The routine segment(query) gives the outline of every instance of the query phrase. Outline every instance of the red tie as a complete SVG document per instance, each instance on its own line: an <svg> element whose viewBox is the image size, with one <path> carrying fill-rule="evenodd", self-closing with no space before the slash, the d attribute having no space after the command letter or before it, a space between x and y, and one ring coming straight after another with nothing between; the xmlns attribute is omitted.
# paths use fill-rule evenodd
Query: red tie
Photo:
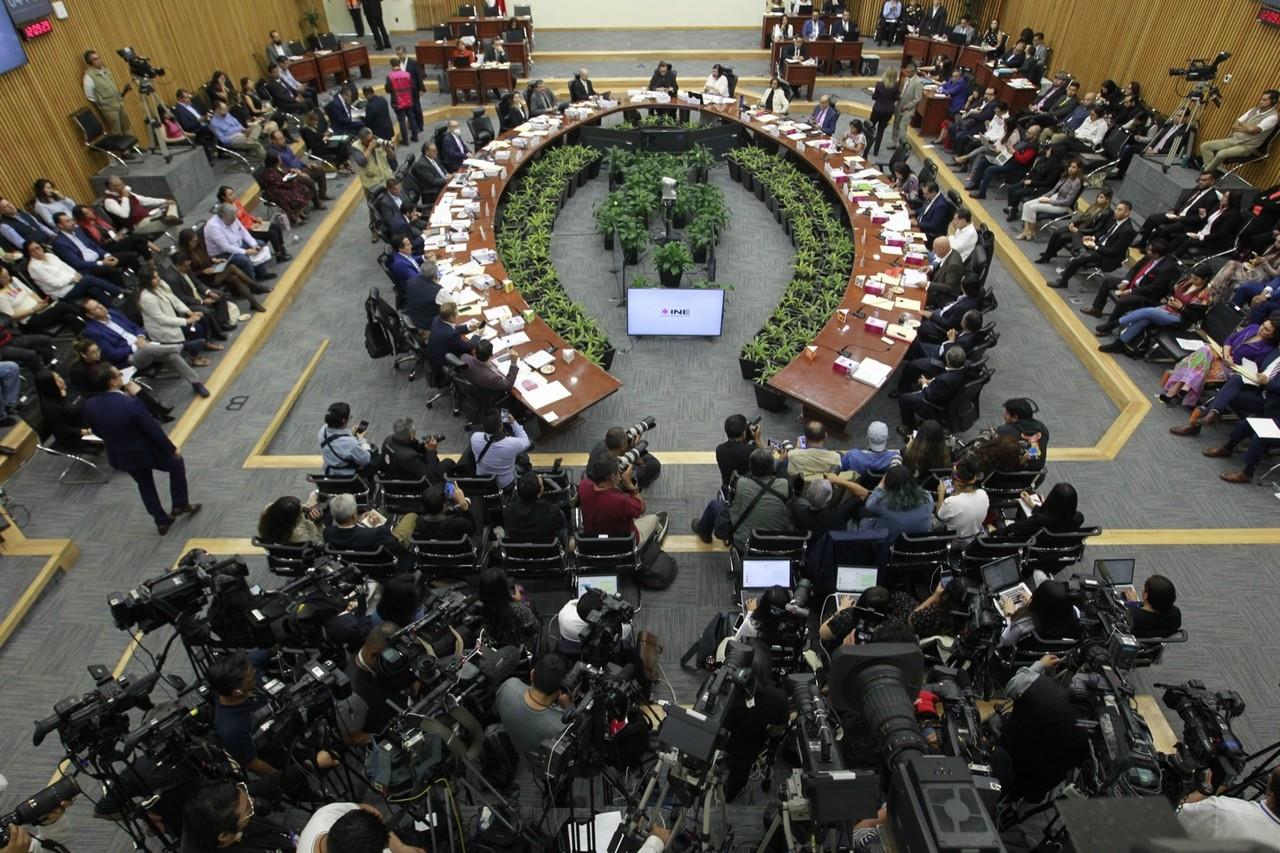
<svg viewBox="0 0 1280 853"><path fill-rule="evenodd" d="M1144 277L1150 269L1157 261L1153 259L1149 259L1144 264L1130 282L1130 287L1136 286Z"/></svg>

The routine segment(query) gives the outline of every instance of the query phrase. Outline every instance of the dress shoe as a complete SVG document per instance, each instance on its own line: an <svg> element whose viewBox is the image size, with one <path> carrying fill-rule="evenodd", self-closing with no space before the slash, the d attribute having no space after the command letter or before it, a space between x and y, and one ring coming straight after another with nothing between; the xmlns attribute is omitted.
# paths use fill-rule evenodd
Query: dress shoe
<svg viewBox="0 0 1280 853"><path fill-rule="evenodd" d="M175 519L171 514L166 522L160 522L156 524L157 533L161 536L167 535Z"/></svg>
<svg viewBox="0 0 1280 853"><path fill-rule="evenodd" d="M1109 323L1103 323L1096 327L1094 331L1095 335L1100 336L1104 336L1113 334L1116 328L1115 324Z"/></svg>
<svg viewBox="0 0 1280 853"><path fill-rule="evenodd" d="M1238 484L1248 484L1252 482L1252 476L1242 471L1237 472L1220 474L1220 479L1226 482Z"/></svg>
<svg viewBox="0 0 1280 853"><path fill-rule="evenodd" d="M260 282L273 280L277 278L276 274L267 272L256 275L256 280Z"/></svg>
<svg viewBox="0 0 1280 853"><path fill-rule="evenodd" d="M1051 258L1050 258L1042 254L1035 258L1035 263L1040 264L1047 264L1051 262Z"/></svg>
<svg viewBox="0 0 1280 853"><path fill-rule="evenodd" d="M1094 317L1102 317L1103 315L1101 311L1091 306L1081 307L1080 312L1083 314Z"/></svg>
<svg viewBox="0 0 1280 853"><path fill-rule="evenodd" d="M712 540L711 536L703 533L698 526L698 519L693 519L690 526L693 533L705 544L711 544Z"/></svg>
<svg viewBox="0 0 1280 853"><path fill-rule="evenodd" d="M272 288L263 286L255 283L248 288L250 292L256 295L268 294L272 292Z"/></svg>
<svg viewBox="0 0 1280 853"><path fill-rule="evenodd" d="M157 422L162 424L174 422L175 418L169 414L160 414L158 413L153 416Z"/></svg>
<svg viewBox="0 0 1280 853"><path fill-rule="evenodd" d="M293 256L286 252L282 251L276 255L277 261L286 261L291 260Z"/></svg>
<svg viewBox="0 0 1280 853"><path fill-rule="evenodd" d="M1190 423L1180 426L1170 428L1169 432L1174 435L1185 437L1194 437L1200 434L1201 428L1198 423Z"/></svg>
<svg viewBox="0 0 1280 853"><path fill-rule="evenodd" d="M1202 455L1211 458L1227 458L1233 456L1233 451L1225 446L1208 448L1202 451Z"/></svg>
<svg viewBox="0 0 1280 853"><path fill-rule="evenodd" d="M208 389L200 382L192 383L193 393L203 398L209 398L211 395Z"/></svg>
<svg viewBox="0 0 1280 853"><path fill-rule="evenodd" d="M971 191L969 194L971 198L976 199L986 199L987 197L986 192Z"/></svg>
<svg viewBox="0 0 1280 853"><path fill-rule="evenodd" d="M176 518L181 515L195 515L201 510L202 504L197 503L193 504L189 504L185 507L181 508L174 508L171 513L172 517Z"/></svg>
<svg viewBox="0 0 1280 853"><path fill-rule="evenodd" d="M10 427L16 425L19 419L11 415L6 415L0 418L0 427Z"/></svg>
<svg viewBox="0 0 1280 853"><path fill-rule="evenodd" d="M1111 353L1122 353L1126 351L1123 340L1117 339L1116 340L1099 346L1098 349L1100 352Z"/></svg>
<svg viewBox="0 0 1280 853"><path fill-rule="evenodd" d="M1218 421L1220 414L1216 409L1209 408L1198 418L1198 423L1202 425L1212 425Z"/></svg>
<svg viewBox="0 0 1280 853"><path fill-rule="evenodd" d="M1068 285L1065 281L1058 280L1057 281L1047 282L1047 287L1054 289L1066 289Z"/></svg>

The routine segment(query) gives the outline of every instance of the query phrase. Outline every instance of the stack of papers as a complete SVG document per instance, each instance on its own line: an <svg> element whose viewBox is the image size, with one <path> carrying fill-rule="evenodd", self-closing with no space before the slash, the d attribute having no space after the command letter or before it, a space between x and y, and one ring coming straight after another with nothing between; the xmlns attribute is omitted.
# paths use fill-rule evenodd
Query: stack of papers
<svg viewBox="0 0 1280 853"><path fill-rule="evenodd" d="M561 382L555 380L531 391L524 392L523 397L526 405L535 410L544 408L553 404L559 400L569 397L570 393Z"/></svg>
<svg viewBox="0 0 1280 853"><path fill-rule="evenodd" d="M554 362L555 358L551 353L544 350L537 350L520 358L523 363L532 370L537 370L546 365Z"/></svg>
<svg viewBox="0 0 1280 853"><path fill-rule="evenodd" d="M867 357L860 362L857 369L853 373L851 378L857 381L875 388L879 388L892 372L893 368L872 358Z"/></svg>

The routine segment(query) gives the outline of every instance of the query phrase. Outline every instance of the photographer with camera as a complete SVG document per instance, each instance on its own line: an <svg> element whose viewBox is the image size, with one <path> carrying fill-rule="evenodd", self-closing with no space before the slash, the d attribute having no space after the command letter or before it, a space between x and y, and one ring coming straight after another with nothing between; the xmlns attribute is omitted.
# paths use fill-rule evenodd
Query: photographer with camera
<svg viewBox="0 0 1280 853"><path fill-rule="evenodd" d="M273 776L289 763L288 754L278 746L264 754L260 754L253 737L256 726L254 720L255 713L267 706L267 698L256 691L256 670L245 651L236 651L225 654L214 661L208 669L207 682L217 696L214 711L214 729L223 748L241 767L261 777ZM336 766L336 760L328 751L320 750L313 754L316 767L327 768Z"/></svg>
<svg viewBox="0 0 1280 853"><path fill-rule="evenodd" d="M592 614L605 609L607 595L598 588L590 587L577 598L569 601L560 610L556 618L560 637L570 647L576 649L588 634ZM616 639L620 642L630 641L632 633L629 616L622 623ZM565 648L567 653L572 653L569 648Z"/></svg>
<svg viewBox="0 0 1280 853"><path fill-rule="evenodd" d="M396 622L384 621L369 631L362 646L351 658L346 670L351 686L353 697L358 697L358 701L347 701L339 705L342 712L339 727L347 744L354 746L366 746L372 737L382 732L397 713L390 703L404 704L403 697L409 685L403 678L388 675L381 671L380 658L389 641L401 628Z"/></svg>
<svg viewBox="0 0 1280 853"><path fill-rule="evenodd" d="M323 806L313 814L297 837L297 853L384 853L387 849L393 853L425 853L424 849L405 843L388 826L378 809L371 805L342 802Z"/></svg>
<svg viewBox="0 0 1280 853"><path fill-rule="evenodd" d="M481 430L472 432L468 439L469 449L476 476L494 476L502 489L508 492L515 482L519 458L532 446L532 442L524 428L507 410L489 409L482 415Z"/></svg>
<svg viewBox="0 0 1280 853"><path fill-rule="evenodd" d="M666 533L668 525L667 513L645 514L646 504L634 479L632 464L619 471L618 458L611 450L591 455L579 486L578 495L584 533L588 535L633 536L642 552L660 544Z"/></svg>
<svg viewBox="0 0 1280 853"><path fill-rule="evenodd" d="M459 541L463 536L474 538L481 524L477 517L481 510L464 493L461 487L453 482L431 484L424 490L422 505L424 512L418 516L413 535L414 539Z"/></svg>
<svg viewBox="0 0 1280 853"><path fill-rule="evenodd" d="M864 590L855 602L841 608L820 626L819 636L822 641L832 646L857 643L860 637L866 643L875 629L882 625L893 623L908 627L911 617L918 605L913 596L903 591L891 591L886 587L877 585Z"/></svg>
<svg viewBox="0 0 1280 853"><path fill-rule="evenodd" d="M417 439L413 418L403 417L393 421L393 433L382 442L380 454L381 462L379 472L384 479L413 481L425 478L432 483L441 482L452 473L454 465L452 460L440 460L437 446L444 436L435 434L428 435L425 440Z"/></svg>
<svg viewBox="0 0 1280 853"><path fill-rule="evenodd" d="M256 802L247 785L230 780L207 782L191 793L184 804L180 853L292 853L295 849L294 834L282 826L256 814Z"/></svg>
<svg viewBox="0 0 1280 853"><path fill-rule="evenodd" d="M367 199L373 198L377 193L385 188L387 181L395 176L397 166L393 145L378 138L369 127L361 125L351 147L350 157ZM345 88L334 98L349 101Z"/></svg>
<svg viewBox="0 0 1280 853"><path fill-rule="evenodd" d="M639 441L642 435L656 426L656 419L652 416L647 416L630 427L612 427L607 431L603 440L592 447L590 457L606 452L620 458L627 456L628 452L640 447L642 452L627 459L633 471L636 486L641 491L646 489L660 476L661 470L660 460L647 452L647 443Z"/></svg>
<svg viewBox="0 0 1280 853"><path fill-rule="evenodd" d="M63 845L67 840L70 830L69 821L64 822L63 817L80 790L74 776L61 776L56 782L16 805L12 811L0 817L0 853L39 853L46 850L66 851ZM0 775L0 792L6 788L7 781Z"/></svg>
<svg viewBox="0 0 1280 853"><path fill-rule="evenodd" d="M547 542L554 539L564 539L568 524L564 509L566 490L550 489L542 476L533 471L526 471L518 478L514 494L503 508L500 538L513 542Z"/></svg>
<svg viewBox="0 0 1280 853"><path fill-rule="evenodd" d="M1018 669L1005 686L1005 694L1013 702L1011 711L1000 727L999 744L993 752L993 768L1009 800L1039 801L1066 778L1067 774L1088 757L1088 734L1076 724L1082 712L1072 703L1069 688L1052 677L1061 660L1056 655L1047 654L1033 664Z"/></svg>
<svg viewBox="0 0 1280 853"><path fill-rule="evenodd" d="M724 429L727 439L715 448L715 455L723 486L728 486L736 476L746 476L749 472L749 460L753 451L764 446L759 416L750 421L743 415L736 414L728 417L724 423Z"/></svg>
<svg viewBox="0 0 1280 853"><path fill-rule="evenodd" d="M381 548L398 556L401 570L407 571L412 568L413 554L410 542L418 520L417 513L406 513L393 525L388 521L377 523L380 517L371 510L361 515L354 496L344 493L333 497L328 504L332 521L323 532L325 543L338 549L349 551L375 551Z"/></svg>
<svg viewBox="0 0 1280 853"><path fill-rule="evenodd" d="M1177 814L1178 820L1191 839L1205 841L1249 841L1267 845L1272 848L1280 848L1280 768L1275 768L1268 776L1265 799L1251 801L1223 795L1207 796L1198 791L1192 793L1183 802Z"/></svg>
<svg viewBox="0 0 1280 853"><path fill-rule="evenodd" d="M536 776L539 770L536 759L544 741L560 737L564 732L563 711L571 704L571 697L560 686L572 667L568 659L556 652L549 652L538 659L533 668L529 684L516 677L507 678L498 689L494 704L501 722L522 761Z"/></svg>
<svg viewBox="0 0 1280 853"><path fill-rule="evenodd" d="M329 406L324 417L324 425L318 433L318 440L324 465L324 476L329 477L342 477L359 476L371 487L374 474L378 471L378 460L367 438L368 421L361 421L354 430L349 427L351 412L349 404L336 401Z"/></svg>
<svg viewBox="0 0 1280 853"><path fill-rule="evenodd" d="M728 771L724 784L725 802L732 802L747 784L753 766L770 739L780 737L785 730L789 714L789 704L786 692L773 682L772 659L767 645L758 639L752 639L750 644L754 650L751 666L754 692L730 709L725 719L725 726L730 732L725 748L728 758Z"/></svg>

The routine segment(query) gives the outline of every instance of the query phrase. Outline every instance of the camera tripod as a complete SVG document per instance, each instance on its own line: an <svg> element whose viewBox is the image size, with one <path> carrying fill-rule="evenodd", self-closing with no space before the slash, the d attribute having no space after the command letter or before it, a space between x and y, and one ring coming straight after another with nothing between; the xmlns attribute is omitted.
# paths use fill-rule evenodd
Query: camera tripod
<svg viewBox="0 0 1280 853"><path fill-rule="evenodd" d="M1245 777L1231 786L1224 792L1226 796L1256 799L1265 796L1267 789L1269 776L1276 767L1280 765L1280 741L1276 741L1246 756L1244 760L1244 767L1257 761L1257 766Z"/></svg>
<svg viewBox="0 0 1280 853"><path fill-rule="evenodd" d="M1189 92L1182 97L1170 116L1176 116L1185 111L1188 117L1186 149L1188 158L1194 150L1192 135L1198 136L1200 120L1209 102L1219 103L1221 92L1213 80L1195 82ZM1171 145L1161 164L1162 173L1167 173L1174 161L1180 146ZM1232 79L1230 73L1223 78L1224 85Z"/></svg>
<svg viewBox="0 0 1280 853"><path fill-rule="evenodd" d="M159 101L152 79L134 76L131 78L137 88L151 139L151 144L148 150L152 153L159 153L163 158L166 164L171 162L173 156L168 147L159 116Z"/></svg>
<svg viewBox="0 0 1280 853"><path fill-rule="evenodd" d="M610 849L622 838L635 838L639 833L656 824L656 817L669 796L673 796L674 806L669 821L670 833L673 840L683 830L691 812L701 811L699 837L690 850L706 853L730 848L732 827L728 820L726 802L723 789L724 771L722 764L723 752L717 751L706 771L697 773L684 767L678 749L658 752L657 761L649 773L647 783L639 801L623 826L619 828ZM725 829L725 836L718 844L713 840L711 822L717 799L720 807L721 824Z"/></svg>
<svg viewBox="0 0 1280 853"><path fill-rule="evenodd" d="M820 851L830 842L832 853L838 849L839 832L831 828L824 829L823 834L828 837L819 845L818 824L812 823L807 840L796 838L794 822L812 822L812 816L809 801L802 789L802 770L795 768L785 782L784 796L780 800L778 810L757 848L757 853L765 853L777 832L781 829L785 842L785 849L790 853L802 851Z"/></svg>

